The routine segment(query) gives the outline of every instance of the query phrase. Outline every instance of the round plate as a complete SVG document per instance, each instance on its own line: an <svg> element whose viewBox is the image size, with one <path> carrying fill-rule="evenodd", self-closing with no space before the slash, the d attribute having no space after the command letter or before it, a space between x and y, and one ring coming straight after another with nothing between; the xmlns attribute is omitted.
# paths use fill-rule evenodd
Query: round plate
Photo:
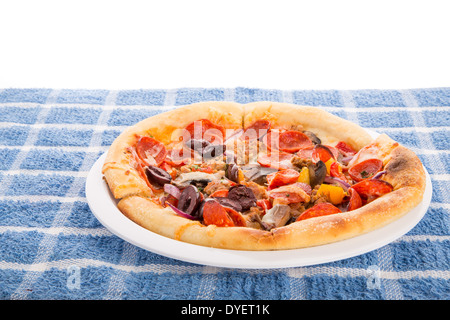
<svg viewBox="0 0 450 320"><path fill-rule="evenodd" d="M257 269L295 267L312 265L341 260L366 253L386 245L404 235L418 223L427 211L431 201L432 191L431 179L426 169L426 187L423 200L419 205L402 217L383 227L368 233L349 239L330 244L307 248L275 251L244 251L212 248L186 243L165 237L150 231L140 226L129 219L120 212L117 207L117 201L112 195L104 179L101 171L106 155L105 153L95 163L88 174L86 184L86 196L90 209L100 222L115 235L143 249L168 257L192 263L219 267ZM377 133L368 130L375 138Z"/></svg>

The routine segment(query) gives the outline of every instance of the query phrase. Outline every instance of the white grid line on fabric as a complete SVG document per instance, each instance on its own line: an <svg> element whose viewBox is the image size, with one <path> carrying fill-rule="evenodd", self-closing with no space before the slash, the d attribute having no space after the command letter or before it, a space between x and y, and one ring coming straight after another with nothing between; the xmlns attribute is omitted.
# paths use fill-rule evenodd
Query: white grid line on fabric
<svg viewBox="0 0 450 320"><path fill-rule="evenodd" d="M346 119L356 124L360 124L363 128L365 126L361 125L357 115L355 112L356 108L353 100L353 96L352 96L350 91L348 91L344 90L340 92L343 103L343 104L345 108L344 112L346 113Z"/></svg>
<svg viewBox="0 0 450 320"><path fill-rule="evenodd" d="M285 104L286 103L292 104L294 100L293 96L293 92L291 90L287 90L282 92L282 100Z"/></svg>
<svg viewBox="0 0 450 320"><path fill-rule="evenodd" d="M235 88L226 88L224 91L224 101L235 101Z"/></svg>
<svg viewBox="0 0 450 320"><path fill-rule="evenodd" d="M176 108L173 106L175 106L177 94L177 89L168 89L170 90L166 90L166 93L164 103L162 107L161 105L161 110L166 110ZM144 109L152 109L151 105L150 108L148 107Z"/></svg>
<svg viewBox="0 0 450 320"><path fill-rule="evenodd" d="M35 272L29 272L34 269L33 264L40 263L44 263L48 262L51 255L54 251L56 243L58 238L50 235L44 235L38 247L37 254L33 263L25 274L20 285L16 288L15 292L11 295L11 299L27 299L30 292L28 289L36 282L40 274ZM74 202L63 202L61 205L51 225L56 227L63 226L68 217L73 209ZM66 194L76 194L83 186L85 179L74 179L69 189ZM97 159L97 155L91 155L87 154L83 160L80 170L88 170ZM103 110L98 119L98 124L102 124L106 123L110 116L111 110ZM101 134L93 132L89 144L90 146L95 145L99 145L101 141Z"/></svg>
<svg viewBox="0 0 450 320"><path fill-rule="evenodd" d="M289 283L290 285L290 300L306 300L307 286L306 280L307 272L306 268L302 267L297 267L295 268L291 268L286 271L287 275L291 280Z"/></svg>
<svg viewBox="0 0 450 320"><path fill-rule="evenodd" d="M60 104L56 103L50 104L44 104L29 102L0 102L0 107L6 107L10 106L15 107L52 109L63 108L71 109L74 108L80 108L104 110L137 110L166 111L183 106L173 103L166 105L144 105L140 104L132 105L118 105L114 106L110 105L104 105L80 103L68 103ZM353 107L347 105L341 106L313 105L313 107L317 107L332 112L342 111L352 113L371 113L394 112L402 111L409 112L444 111L450 111L450 106L421 106L409 107L392 106L386 107L380 106L376 106L355 107L353 101L350 101ZM289 101L293 101L292 95L292 91L283 92L282 99L283 102L297 104ZM231 97L225 101L234 101L234 89L229 89L225 96ZM345 91L350 95L350 91Z"/></svg>
<svg viewBox="0 0 450 320"><path fill-rule="evenodd" d="M124 265L92 259L82 258L78 259L68 259L36 264L33 265L33 272L40 273L53 269L58 270L66 270L68 266L73 265L81 266L81 268L98 268L105 267L120 270L127 273L146 273L163 274L169 272L174 274L203 273L206 267L198 265L147 264L136 266ZM313 266L311 267L302 267L302 272L290 272L290 269L261 269L234 269L234 271L251 275L257 275L265 273L284 272L289 272L290 279L310 277L318 275L324 275L355 278L358 277L367 277L367 270L362 268L329 267ZM381 270L379 275L381 279L396 280L404 279L425 278L450 280L450 270L433 270L385 271ZM2 262L0 265L0 270L27 270L23 265L13 262ZM211 268L209 274L214 278L220 273L229 270L224 268Z"/></svg>
<svg viewBox="0 0 450 320"><path fill-rule="evenodd" d="M215 285L217 281L217 277L215 275L219 274L220 268L215 267L211 266L205 266L202 271L202 275L196 299L201 300L215 300Z"/></svg>
<svg viewBox="0 0 450 320"><path fill-rule="evenodd" d="M21 270L28 271L32 267L32 272L41 273L52 269L61 270L66 270L67 266L72 265L78 265L82 268L97 267L106 267L119 270L130 273L146 273L148 272L156 274L172 273L175 274L198 273L205 274L205 266L199 265L159 264L145 264L137 266L129 265L123 265L115 263L92 259L83 258L77 259L67 259L37 263L27 267L22 264L11 262L4 262L0 263L0 270ZM311 266L307 267L302 267L303 272L290 272L288 276L291 278L297 278L310 277L318 275L324 275L344 277L367 277L367 270L364 268L356 268L325 266ZM380 279L389 279L394 280L420 278L428 278L450 280L450 270L424 270L392 271L380 270ZM291 268L277 269L243 269L215 268L208 268L210 274L214 276L222 272L233 271L244 273L250 275L272 274L278 272L287 272Z"/></svg>
<svg viewBox="0 0 450 320"><path fill-rule="evenodd" d="M393 274L397 273L393 270L392 262L393 263L394 256L392 252L390 244L382 247L375 251L376 255L378 259L378 266L382 272L388 272L389 274ZM382 287L384 291L386 299L391 300L404 300L403 293L402 295L401 287L398 282L391 279L388 281L384 281Z"/></svg>

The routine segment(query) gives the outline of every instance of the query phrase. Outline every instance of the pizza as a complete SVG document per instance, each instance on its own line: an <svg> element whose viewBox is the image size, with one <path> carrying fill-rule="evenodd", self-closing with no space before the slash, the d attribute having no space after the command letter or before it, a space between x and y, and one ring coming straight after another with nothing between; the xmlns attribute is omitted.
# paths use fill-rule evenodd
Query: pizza
<svg viewBox="0 0 450 320"><path fill-rule="evenodd" d="M311 247L348 239L371 231L391 223L408 212L422 201L425 187L425 172L421 162L415 153L383 133L374 139L360 126L316 107L271 102L239 103L221 101L196 103L150 117L124 130L111 145L102 168L103 176L121 212L138 225L162 236L196 245L233 250L281 250Z"/></svg>

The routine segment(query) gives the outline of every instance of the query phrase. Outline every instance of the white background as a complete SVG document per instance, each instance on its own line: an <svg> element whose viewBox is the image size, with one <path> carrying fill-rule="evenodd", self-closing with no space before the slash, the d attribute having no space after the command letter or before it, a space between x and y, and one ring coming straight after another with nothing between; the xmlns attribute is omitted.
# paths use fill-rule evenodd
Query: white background
<svg viewBox="0 0 450 320"><path fill-rule="evenodd" d="M197 87L231 87L240 86L279 89L368 89L450 87L450 1L383 1L319 1L261 1L200 1L196 0L176 1L167 0L153 1L83 1L0 1L0 88L64 88L119 89Z"/></svg>

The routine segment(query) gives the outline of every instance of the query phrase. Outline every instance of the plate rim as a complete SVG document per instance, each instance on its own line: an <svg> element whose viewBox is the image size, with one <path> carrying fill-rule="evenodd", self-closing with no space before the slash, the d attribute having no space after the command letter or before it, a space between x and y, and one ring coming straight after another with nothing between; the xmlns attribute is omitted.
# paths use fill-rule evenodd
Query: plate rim
<svg viewBox="0 0 450 320"><path fill-rule="evenodd" d="M313 247L285 250L263 251L251 251L224 249L207 247L180 241L163 236L146 229L132 221L120 212L116 205L117 201L113 197L104 179L101 171L107 151L97 159L91 168L86 179L85 188L86 197L90 210L103 226L120 238L145 250L170 258L200 265L241 269L267 269L309 266L343 260L370 252L393 242L411 230L420 222L428 210L432 196L432 187L430 175L424 166L426 181L426 186L422 202L417 206L401 217L383 227L358 236L332 243ZM373 136L379 135L374 131L366 129Z"/></svg>

